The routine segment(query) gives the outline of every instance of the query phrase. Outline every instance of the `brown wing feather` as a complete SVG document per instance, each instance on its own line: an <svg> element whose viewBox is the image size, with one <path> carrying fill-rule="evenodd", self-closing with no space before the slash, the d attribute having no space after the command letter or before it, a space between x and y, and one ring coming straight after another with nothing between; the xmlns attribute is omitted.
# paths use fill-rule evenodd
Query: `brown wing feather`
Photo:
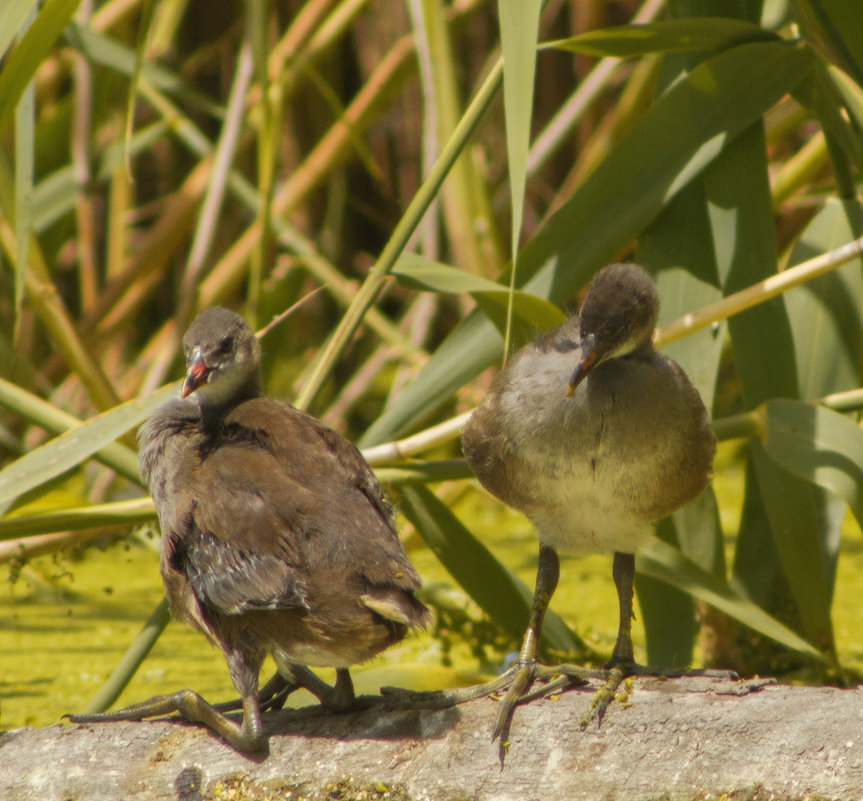
<svg viewBox="0 0 863 801"><path fill-rule="evenodd" d="M304 515L297 544L302 550L305 565L311 570L338 568L348 570L367 583L393 585L409 591L419 589L419 577L405 555L398 539L391 510L372 471L358 450L347 440L318 421L286 404L271 398L256 398L240 405L229 414L225 422L226 436L236 441L255 441L255 447L271 455L284 477L302 488L317 499L315 510Z"/></svg>
<svg viewBox="0 0 863 801"><path fill-rule="evenodd" d="M392 594L411 593L421 585L398 540L390 511L371 469L353 445L314 419L274 399L258 398L242 403L229 413L219 434L206 434L198 427L187 403L167 404L141 431L141 465L156 500L163 532L162 571L173 609L199 628L209 629L205 606L227 615L256 610L306 607L333 590L332 577L337 574L344 603L365 603L364 597L388 605ZM416 624L426 622L426 610L409 595L404 595L404 615Z"/></svg>

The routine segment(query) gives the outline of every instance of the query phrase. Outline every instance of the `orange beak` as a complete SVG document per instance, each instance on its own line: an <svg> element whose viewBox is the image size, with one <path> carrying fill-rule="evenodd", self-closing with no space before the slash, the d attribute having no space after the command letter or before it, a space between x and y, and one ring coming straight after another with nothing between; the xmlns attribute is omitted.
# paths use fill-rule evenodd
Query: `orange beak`
<svg viewBox="0 0 863 801"><path fill-rule="evenodd" d="M210 371L202 359L198 359L191 364L188 369L181 391L181 397L186 398L195 391L203 384L206 383Z"/></svg>

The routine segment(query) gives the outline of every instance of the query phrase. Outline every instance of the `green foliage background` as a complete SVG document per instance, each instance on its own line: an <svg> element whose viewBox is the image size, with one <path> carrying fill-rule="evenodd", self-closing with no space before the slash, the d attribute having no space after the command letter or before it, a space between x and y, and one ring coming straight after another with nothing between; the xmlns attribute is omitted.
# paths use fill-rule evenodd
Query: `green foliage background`
<svg viewBox="0 0 863 801"><path fill-rule="evenodd" d="M0 559L10 563L153 521L152 503L141 492L131 431L176 388L178 338L198 309L220 302L261 325L316 288L324 288L265 337L267 387L356 439L393 493L405 518L464 590L506 634L516 639L526 623L530 592L452 512L456 499L476 491L456 445L459 419L478 401L505 352L558 322L597 269L612 260L636 258L655 274L663 303L661 323L660 342L688 369L713 413L719 437L740 440L746 487L738 531L723 532L712 491L659 526L660 540L639 555L638 595L652 664L689 664L699 625L711 627L716 662L755 672L808 658L837 670L831 610L843 515L848 508L860 523L863 438L859 425L863 278L857 240L863 234L858 184L863 157L863 7L838 0L592 2L315 0L105 0L7 0L0 9L0 239L2 247L0 354ZM91 708L110 704L166 623L161 605ZM543 648L597 658L554 614L545 627Z"/></svg>

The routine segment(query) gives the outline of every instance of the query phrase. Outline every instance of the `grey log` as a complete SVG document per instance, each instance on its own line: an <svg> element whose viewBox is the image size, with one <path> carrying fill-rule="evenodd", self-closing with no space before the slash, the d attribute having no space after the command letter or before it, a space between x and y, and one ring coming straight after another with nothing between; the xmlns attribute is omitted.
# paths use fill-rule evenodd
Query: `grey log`
<svg viewBox="0 0 863 801"><path fill-rule="evenodd" d="M116 801L120 799L190 801L219 798L294 799L476 799L480 801L578 801L582 799L693 799L726 797L736 799L863 799L863 690L794 687L702 678L664 680L636 677L628 704L612 703L600 727L578 728L593 692L577 690L520 707L503 765L498 745L489 739L498 704L486 698L444 710L388 711L377 709L337 715L315 707L272 714L265 719L271 732L269 757L257 762L239 754L206 729L176 721L127 722L14 730L0 736L0 798L4 801Z"/></svg>

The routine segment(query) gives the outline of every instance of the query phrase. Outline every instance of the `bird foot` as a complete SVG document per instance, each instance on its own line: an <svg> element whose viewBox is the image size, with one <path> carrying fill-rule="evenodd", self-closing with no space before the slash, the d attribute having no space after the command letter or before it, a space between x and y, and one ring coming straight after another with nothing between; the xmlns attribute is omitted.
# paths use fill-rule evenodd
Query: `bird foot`
<svg viewBox="0 0 863 801"><path fill-rule="evenodd" d="M624 663L603 669L605 674L603 684L592 697L589 710L579 722L579 726L583 731L594 720L600 725L607 709L611 702L617 698L625 703L626 697L622 697L618 692L621 684L632 675L643 675L642 670L647 670L633 663Z"/></svg>
<svg viewBox="0 0 863 801"><path fill-rule="evenodd" d="M496 739L508 726L515 706L520 704L583 684L590 678L604 677L604 672L567 663L553 666L544 665L532 660L516 662L500 675L487 682L462 688L434 691L412 691L391 687L381 687L381 694L389 708L400 709L444 709L483 697L499 697L503 693L492 739Z"/></svg>
<svg viewBox="0 0 863 801"><path fill-rule="evenodd" d="M500 700L497 717L492 732L492 740L500 738L502 748L506 750L509 730L515 707L541 697L547 697L574 687L587 685L587 679L604 677L604 671L567 663L555 665L545 665L533 660L524 660L515 662L500 678L507 679L502 686L508 686L506 692Z"/></svg>
<svg viewBox="0 0 863 801"><path fill-rule="evenodd" d="M721 679L730 679L736 681L740 678L735 671L707 669L675 670L658 669L638 664L630 660L612 660L601 672L605 674L603 684L594 695L588 713L578 722L582 731L594 720L599 726L611 701L617 700L625 705L628 698L628 691L619 692L621 685L628 679L634 677L653 677L669 679L700 676Z"/></svg>
<svg viewBox="0 0 863 801"><path fill-rule="evenodd" d="M619 690L626 679L635 676L653 676L667 678L694 676L707 676L715 678L738 678L734 672L713 670L663 671L640 665L630 660L613 661L601 668L590 668L570 663L546 666L532 659L516 662L500 675L484 683L467 687L436 691L411 691L393 687L381 687L381 694L387 707L391 709L444 709L483 697L500 698L498 712L491 739L500 738L504 750L515 707L541 697L546 697L575 687L587 685L589 678L603 683L594 694L589 710L579 723L583 730L593 721L600 724L609 705L615 700L625 703L627 695Z"/></svg>
<svg viewBox="0 0 863 801"><path fill-rule="evenodd" d="M75 724L103 723L123 721L140 721L146 718L159 717L177 713L190 723L203 723L217 733L239 752L250 755L265 750L267 746L267 740L259 715L244 715L242 726L236 723L192 690L184 689L172 694L156 696L148 700L121 709L108 712L81 714L67 714L62 716Z"/></svg>

